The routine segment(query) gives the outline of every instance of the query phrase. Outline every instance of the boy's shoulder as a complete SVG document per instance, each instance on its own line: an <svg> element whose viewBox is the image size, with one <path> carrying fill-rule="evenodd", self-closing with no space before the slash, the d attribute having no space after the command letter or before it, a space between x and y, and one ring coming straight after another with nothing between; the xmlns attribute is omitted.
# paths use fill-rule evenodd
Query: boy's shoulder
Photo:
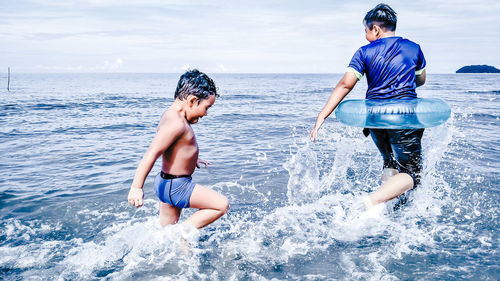
<svg viewBox="0 0 500 281"><path fill-rule="evenodd" d="M360 46L360 51L364 53L368 52L370 50L377 52L377 49L382 51L383 50L387 50L394 47L396 45L400 45L398 46L403 47L415 49L419 49L420 45L409 39L398 36L394 36L394 37L383 38L379 39L361 47Z"/></svg>
<svg viewBox="0 0 500 281"><path fill-rule="evenodd" d="M379 46L383 45L402 44L409 44L418 45L418 44L411 40L400 36L390 36L392 37L381 38L372 42L368 43L360 48L367 48Z"/></svg>
<svg viewBox="0 0 500 281"><path fill-rule="evenodd" d="M404 44L412 46L418 47L421 46L417 43L409 39L405 38L401 38L401 44Z"/></svg>
<svg viewBox="0 0 500 281"><path fill-rule="evenodd" d="M174 110L170 109L168 109L163 113L158 126L158 130L163 129L161 130L169 129L167 130L177 131L181 132L186 130L188 125L186 120L182 117L180 113Z"/></svg>

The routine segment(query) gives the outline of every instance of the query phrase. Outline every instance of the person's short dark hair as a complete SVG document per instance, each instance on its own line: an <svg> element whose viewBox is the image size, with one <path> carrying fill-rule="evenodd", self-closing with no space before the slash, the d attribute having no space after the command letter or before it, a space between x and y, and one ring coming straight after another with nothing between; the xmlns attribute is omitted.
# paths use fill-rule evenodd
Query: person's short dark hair
<svg viewBox="0 0 500 281"><path fill-rule="evenodd" d="M176 90L174 96L175 99L185 100L189 95L194 95L200 100L208 98L210 95L214 95L218 98L217 90L214 81L204 73L196 69L192 69L185 72L180 78L178 82Z"/></svg>
<svg viewBox="0 0 500 281"><path fill-rule="evenodd" d="M380 26L381 28L385 28L391 31L396 31L397 18L396 13L389 5L381 3L367 13L363 21L364 25L368 27L371 30L375 24Z"/></svg>

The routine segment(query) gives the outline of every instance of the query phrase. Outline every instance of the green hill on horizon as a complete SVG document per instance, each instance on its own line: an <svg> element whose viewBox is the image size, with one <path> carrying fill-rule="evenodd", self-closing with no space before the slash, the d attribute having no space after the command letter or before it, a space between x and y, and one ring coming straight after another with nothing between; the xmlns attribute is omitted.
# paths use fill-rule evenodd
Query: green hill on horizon
<svg viewBox="0 0 500 281"><path fill-rule="evenodd" d="M492 66L486 65L468 65L470 66L465 66L457 70L456 73L500 73L500 70Z"/></svg>

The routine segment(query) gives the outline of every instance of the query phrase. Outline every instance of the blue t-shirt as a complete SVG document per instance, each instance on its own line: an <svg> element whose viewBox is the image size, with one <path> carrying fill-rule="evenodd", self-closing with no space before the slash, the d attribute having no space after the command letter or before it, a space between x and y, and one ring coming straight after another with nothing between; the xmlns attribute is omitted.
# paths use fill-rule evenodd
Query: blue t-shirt
<svg viewBox="0 0 500 281"><path fill-rule="evenodd" d="M365 72L367 77L368 87L366 94L366 99L383 99L414 98L418 97L415 90L416 87L415 76L423 71L426 64L424 56L419 45L409 40L398 37L387 37L376 40L358 49L354 55L349 65L348 71L353 71L357 76L359 80Z"/></svg>

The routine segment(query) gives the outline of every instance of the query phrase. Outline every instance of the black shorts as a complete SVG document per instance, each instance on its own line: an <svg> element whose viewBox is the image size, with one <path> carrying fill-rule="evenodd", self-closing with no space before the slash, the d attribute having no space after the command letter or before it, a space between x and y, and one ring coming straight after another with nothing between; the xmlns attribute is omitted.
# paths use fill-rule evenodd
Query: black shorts
<svg viewBox="0 0 500 281"><path fill-rule="evenodd" d="M423 135L424 129L369 129L370 134L376 145L382 155L384 162L384 168L392 168L396 169L400 172L409 174L414 179L414 186L418 185L420 181L420 173L422 166L422 158L421 139Z"/></svg>

